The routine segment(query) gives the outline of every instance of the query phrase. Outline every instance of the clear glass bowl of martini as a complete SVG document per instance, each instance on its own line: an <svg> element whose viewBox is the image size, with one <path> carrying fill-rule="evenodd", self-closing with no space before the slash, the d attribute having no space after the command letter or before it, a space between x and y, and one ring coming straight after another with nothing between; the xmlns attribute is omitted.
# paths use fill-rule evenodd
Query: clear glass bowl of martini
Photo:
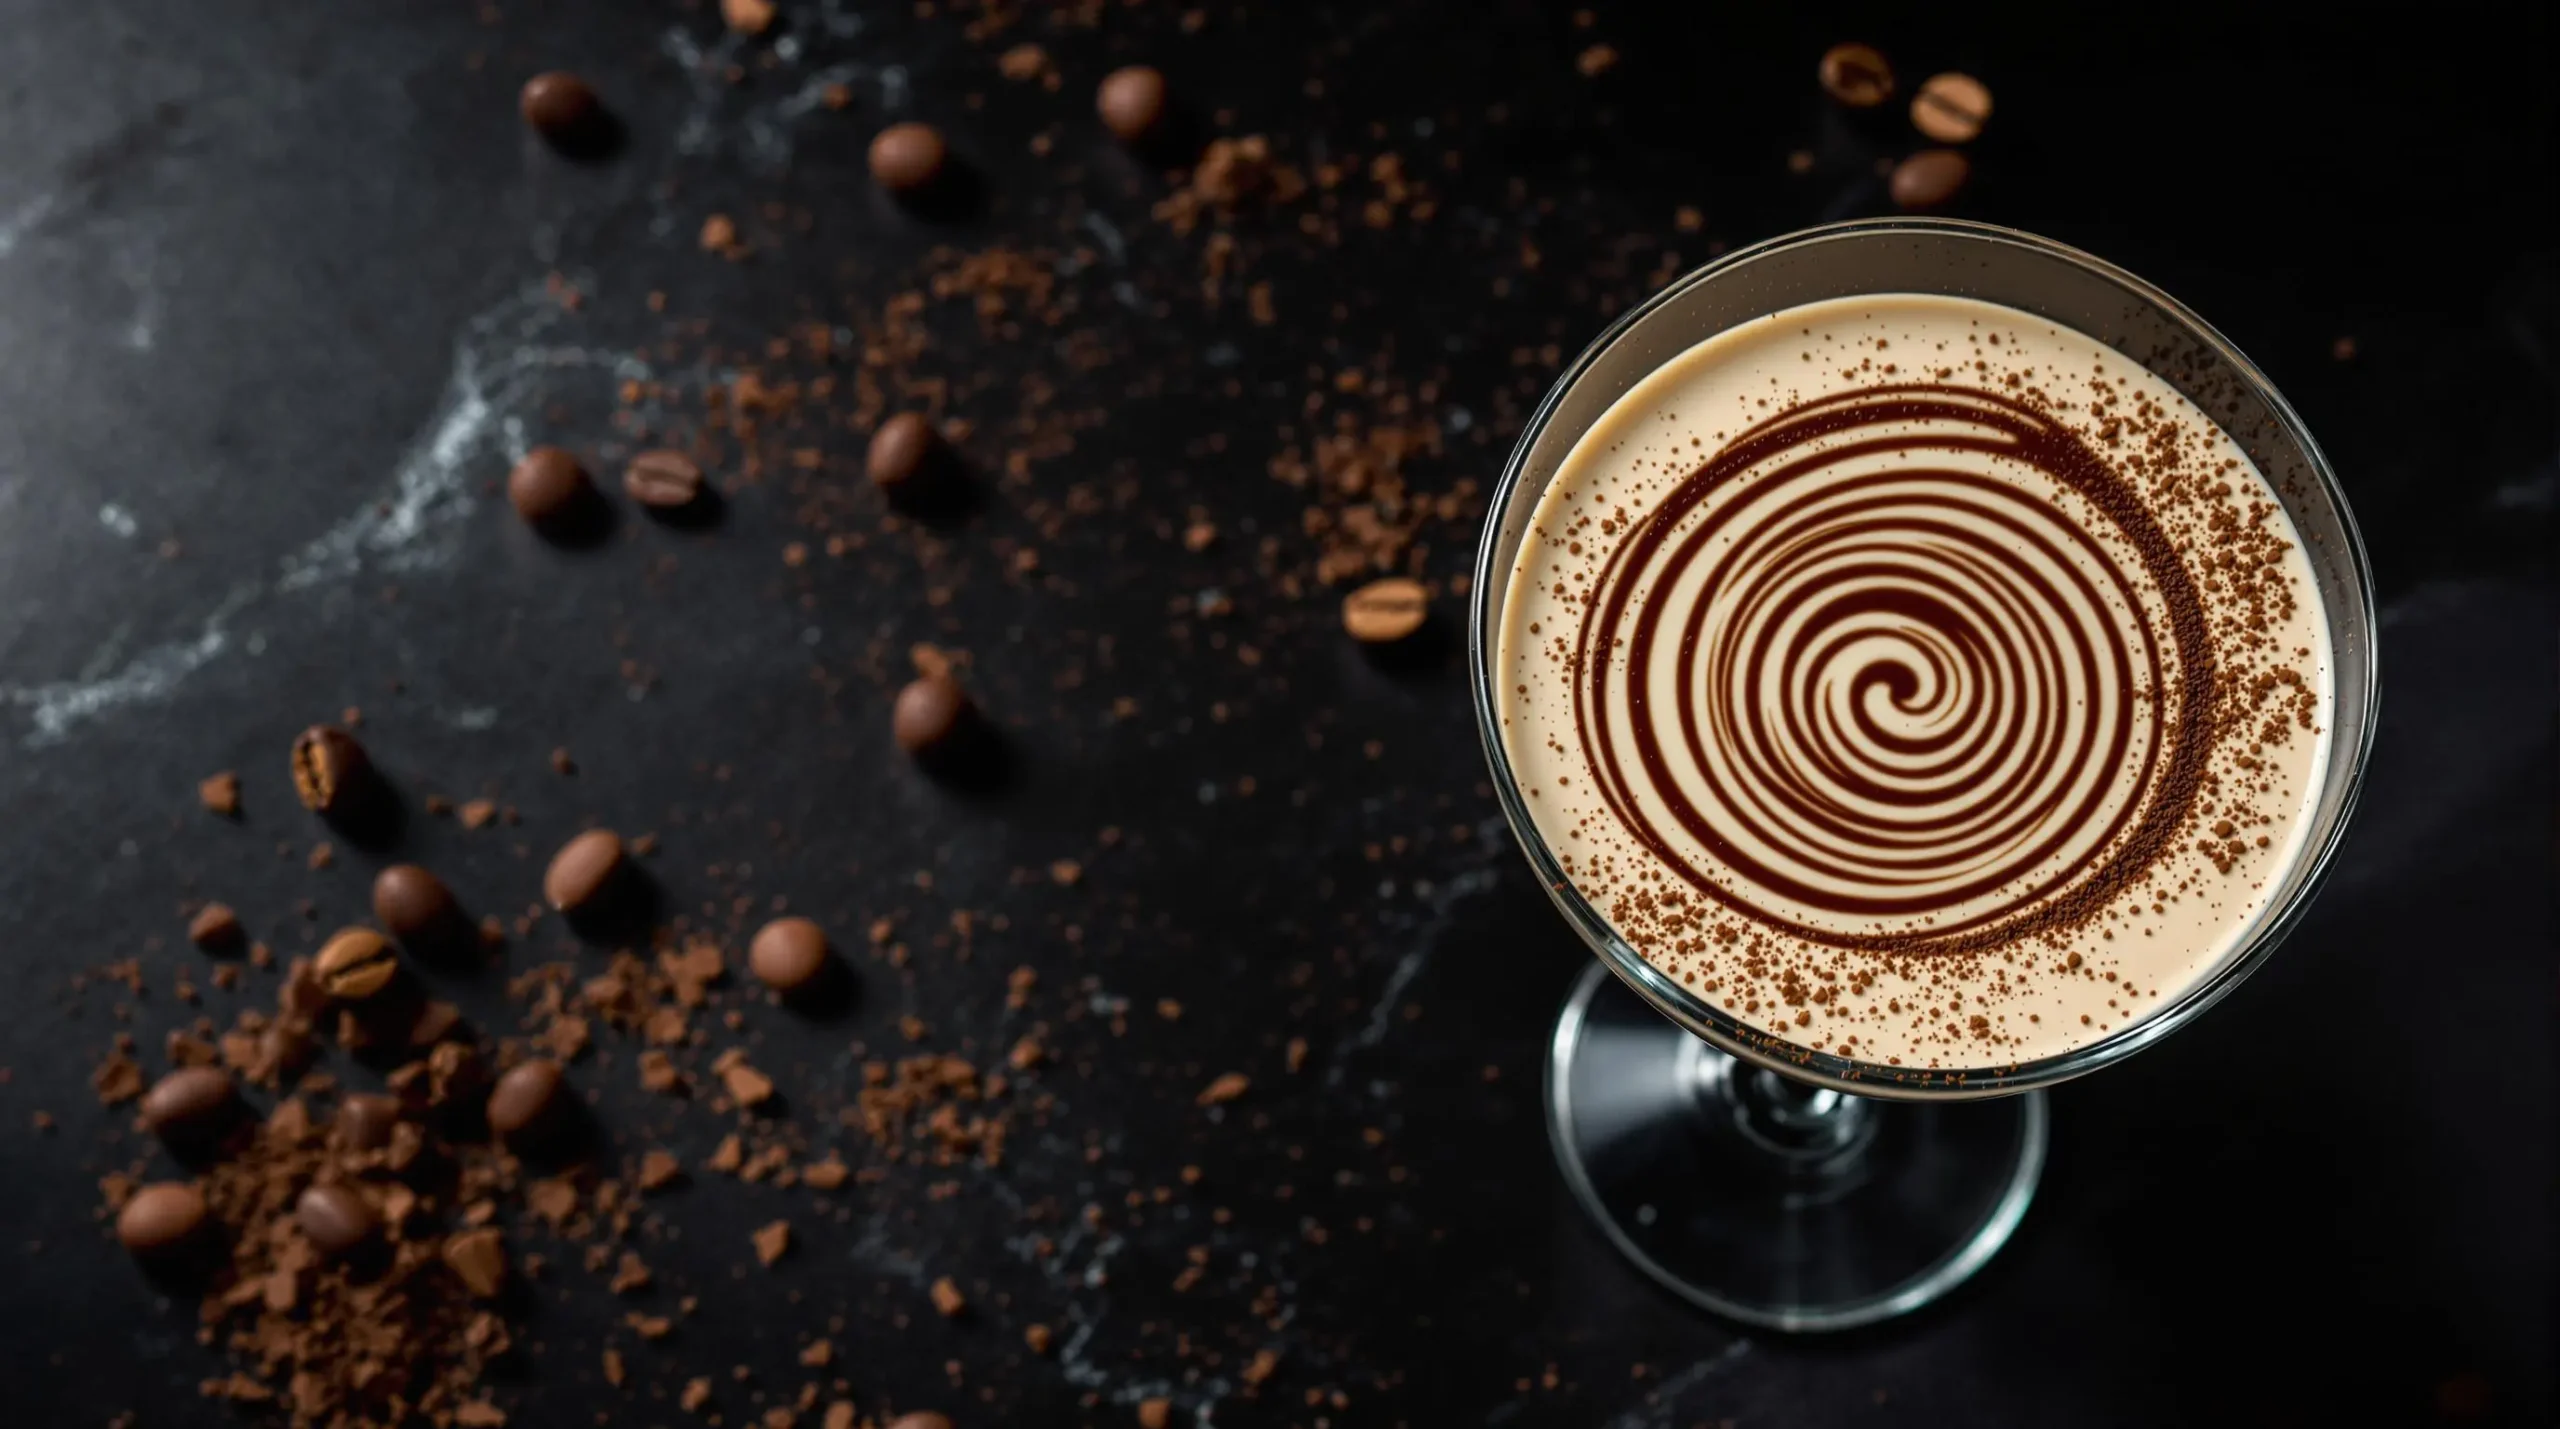
<svg viewBox="0 0 2560 1429"><path fill-rule="evenodd" d="M1615 323L1564 373L1530 421L1496 491L1473 585L1470 655L1480 727L1506 815L1544 887L1597 957L1569 996L1548 1059L1547 1121L1565 1179L1610 1240L1665 1287L1736 1321L1791 1330L1844 1329L1917 1309L1967 1278L2007 1240L2031 1200L2048 1140L2043 1088L2148 1047L2230 991L2301 917L2346 830L2375 723L2374 600L2361 538L2324 456L2266 376L2196 315L2135 276L2058 243L1977 223L1889 220L1829 225L1740 250L1679 281Z"/></svg>

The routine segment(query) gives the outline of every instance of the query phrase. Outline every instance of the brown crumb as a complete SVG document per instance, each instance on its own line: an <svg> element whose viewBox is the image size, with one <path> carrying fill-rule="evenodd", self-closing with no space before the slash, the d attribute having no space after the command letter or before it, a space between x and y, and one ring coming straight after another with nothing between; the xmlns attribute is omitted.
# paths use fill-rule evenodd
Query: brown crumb
<svg viewBox="0 0 2560 1429"><path fill-rule="evenodd" d="M946 1318L956 1318L966 1311L968 1301L953 1281L948 1276L935 1279L930 1288L930 1296L935 1309Z"/></svg>
<svg viewBox="0 0 2560 1429"><path fill-rule="evenodd" d="M786 1220L776 1220L754 1231L751 1238L758 1261L769 1268L779 1261L789 1250L792 1239L791 1227Z"/></svg>
<svg viewBox="0 0 2560 1429"><path fill-rule="evenodd" d="M1204 1107L1217 1106L1235 1101L1246 1093L1250 1086L1250 1078L1241 1073L1229 1072L1220 1075L1201 1090L1196 1099L1197 1104Z"/></svg>
<svg viewBox="0 0 2560 1429"><path fill-rule="evenodd" d="M221 817L234 817L239 813L241 784L237 773L223 770L200 781L198 793L201 805L208 812Z"/></svg>

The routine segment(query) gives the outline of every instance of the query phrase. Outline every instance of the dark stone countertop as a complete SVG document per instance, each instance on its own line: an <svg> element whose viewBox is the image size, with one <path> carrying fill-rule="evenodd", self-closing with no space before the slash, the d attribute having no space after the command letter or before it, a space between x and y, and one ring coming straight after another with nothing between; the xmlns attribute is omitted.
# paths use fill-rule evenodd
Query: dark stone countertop
<svg viewBox="0 0 2560 1429"><path fill-rule="evenodd" d="M363 913L368 872L394 854L436 866L476 910L516 913L551 846L587 821L657 832L668 904L725 931L781 898L853 943L881 915L917 941L911 967L859 957L860 998L841 1019L798 1019L739 995L737 1041L782 1082L810 1144L910 1014L937 1046L992 1063L1031 1019L1053 1026L1052 1109L993 1169L908 1167L832 1201L707 1174L655 1206L653 1307L700 1297L673 1337L643 1350L592 1277L547 1281L503 1397L519 1424L686 1423L673 1388L710 1373L733 1425L817 1378L794 1355L822 1332L863 1409L941 1404L967 1424L1123 1423L1162 1393L1185 1423L1757 1425L2549 1422L2553 1409L2552 512L2560 496L2548 12L2308 28L2226 6L2203 28L2149 11L2061 31L2050 8L1852 24L1686 6L1478 4L1207 6L1093 6L1105 23L967 38L973 8L792 0L774 40L726 38L709 5L330 6L119 0L25 9L0 52L0 354L0 915L18 994L0 1005L0 1219L15 1250L0 1307L8 1389L27 1423L208 1423L195 1385L224 1367L101 1229L97 1177L153 1153L85 1082L121 1022L75 974L138 956L151 991L131 1012L147 1065L178 1024L184 904L218 895L288 951ZM2126 264L2204 311L2276 378L2332 454L2371 539L2382 599L2385 705L2365 804L2337 876L2281 957L2163 1048L2057 1093L2051 1166L2020 1236L1972 1286L1911 1320L1831 1341L1739 1334L1654 1292L1588 1226L1553 1174L1536 1101L1545 1030L1582 956L1522 871L1487 794L1458 658L1382 668L1340 637L1332 595L1279 582L1313 560L1296 493L1266 473L1326 373L1375 364L1449 437L1418 486L1488 479L1551 368L1654 281L1725 246L1883 205L1873 160L1911 140L1826 109L1812 62L1854 31L1906 68L1979 73L1999 100L1963 213L2041 231ZM665 383L646 435L690 432L704 394L796 321L852 327L935 264L933 245L1031 254L1074 314L1007 338L955 322L900 372L948 380L990 471L1040 380L1056 414L1103 414L946 531L882 531L855 477L859 433L813 425L818 479L726 469L723 517L703 530L627 520L597 549L550 549L519 527L492 485L527 441L565 441L610 472L643 434L613 420L621 382ZM1318 248L1249 223L1242 280L1272 283L1276 322L1201 297L1202 244L1149 218L1164 181L1100 135L1089 87L1136 56L1296 159L1400 151L1437 209ZM503 798L523 823L474 833L416 810L396 845L314 872L283 774L292 732L350 706L406 793ZM1019 755L1014 785L974 797L924 783L888 744L885 705L916 640L959 648ZM935 223L896 213L861 176L868 134L907 114L942 122L982 183L975 213ZM566 164L520 131L513 89L553 64L594 75L631 132L609 163ZM576 1069L619 1155L660 1144L698 1163L728 1123L642 1095L622 1042ZM994 55L1024 36L1050 46L1061 89L1000 79ZM195 781L232 767L248 782L241 826L196 811ZM445 984L494 1036L515 1024L496 975ZM1465 519L1429 528L1422 568L1445 583L1472 554ZM583 958L546 922L507 949L508 970ZM746 1230L785 1215L803 1240L780 1267L754 1266ZM697 248L707 214L736 214L752 251L732 265ZM977 1307L954 1323L924 1309L942 1274ZM786 565L821 524L863 547ZM1193 1096L1230 1069L1254 1088L1217 1112ZM1200 553L1179 539L1198 506L1223 535ZM1023 1211L1048 1204L1055 1249L1031 1248ZM1007 974L1029 965L1040 990L1009 1012ZM272 1002L260 976L206 1012ZM1592 79L1573 60L1599 40L1620 60ZM630 1385L603 1382L608 1344L633 1355ZM1279 1369L1248 1393L1243 1364L1268 1347Z"/></svg>

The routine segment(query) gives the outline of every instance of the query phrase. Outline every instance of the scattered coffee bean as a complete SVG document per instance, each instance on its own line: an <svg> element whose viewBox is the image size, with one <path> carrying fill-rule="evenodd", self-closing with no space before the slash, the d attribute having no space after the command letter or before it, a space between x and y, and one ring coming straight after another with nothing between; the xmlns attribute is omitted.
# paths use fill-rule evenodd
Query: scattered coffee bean
<svg viewBox="0 0 2560 1429"><path fill-rule="evenodd" d="M1892 171L1888 185L1895 205L1906 211L1920 212L1936 209L1952 201L1964 187L1970 175L1970 161L1959 151L1941 148L1920 151L1902 160Z"/></svg>
<svg viewBox="0 0 2560 1429"><path fill-rule="evenodd" d="M570 515L592 489L588 474L573 455L555 446L534 447L509 471L508 492L511 503L522 519L537 526L558 522Z"/></svg>
<svg viewBox="0 0 2560 1429"><path fill-rule="evenodd" d="M698 499L703 489L703 474L699 465L683 453L666 449L641 452L627 466L624 475L625 491L635 500L652 508L671 509L684 507Z"/></svg>
<svg viewBox="0 0 2560 1429"><path fill-rule="evenodd" d="M204 906L189 923L188 936L196 946L207 951L226 951L237 947L244 937L244 931L235 911L225 904L214 902Z"/></svg>
<svg viewBox="0 0 2560 1429"><path fill-rule="evenodd" d="M1117 69L1103 80L1097 91L1096 109L1105 126L1122 142L1135 144L1147 138L1162 121L1167 105L1167 87L1163 75L1151 66L1137 65Z"/></svg>
<svg viewBox="0 0 2560 1429"><path fill-rule="evenodd" d="M786 994L806 989L818 979L827 966L828 940L816 923L803 917L786 917L772 920L756 933L750 945L750 967L755 976L768 986Z"/></svg>
<svg viewBox="0 0 2560 1429"><path fill-rule="evenodd" d="M972 717L973 704L957 682L945 673L922 676L906 685L896 697L893 712L893 735L900 748L912 756L929 756L950 747Z"/></svg>
<svg viewBox="0 0 2560 1429"><path fill-rule="evenodd" d="M200 1143L210 1140L239 1110L235 1086L229 1074L212 1066L181 1067L164 1076L144 1094L139 1107L142 1122L163 1139L175 1143Z"/></svg>
<svg viewBox="0 0 2560 1429"><path fill-rule="evenodd" d="M1384 577L1366 584L1345 597L1342 608L1343 626L1354 638L1366 644L1387 644L1405 640L1421 628L1427 618L1429 607L1428 593L1420 583L1407 577Z"/></svg>
<svg viewBox="0 0 2560 1429"><path fill-rule="evenodd" d="M905 196L917 194L931 186L941 175L947 160L947 148L940 132L930 125L912 121L895 124L875 135L868 152L869 169L876 182L894 194Z"/></svg>
<svg viewBox="0 0 2560 1429"><path fill-rule="evenodd" d="M359 1192L342 1184L313 1185L303 1192L296 1205L296 1221L305 1237L327 1256L344 1257L365 1246L380 1229L380 1218L370 1202Z"/></svg>
<svg viewBox="0 0 2560 1429"><path fill-rule="evenodd" d="M899 412L885 420L871 438L866 458L866 471L872 483L894 496L913 490L927 473L941 442L930 421L919 412Z"/></svg>
<svg viewBox="0 0 2560 1429"><path fill-rule="evenodd" d="M352 735L334 726L312 726L296 738L291 753L292 777L299 799L308 810L325 815L346 810L373 772L369 757Z"/></svg>
<svg viewBox="0 0 2560 1429"><path fill-rule="evenodd" d="M391 936L406 944L450 930L459 920L459 910L451 891L431 872L415 864L398 864L386 868L376 876L372 890L372 903L376 920Z"/></svg>
<svg viewBox="0 0 2560 1429"><path fill-rule="evenodd" d="M1844 43L1834 46L1822 56L1818 69L1821 86L1834 100L1849 108L1866 109L1882 104L1894 92L1895 80L1889 63L1879 51L1865 44Z"/></svg>
<svg viewBox="0 0 2560 1429"><path fill-rule="evenodd" d="M352 1093L340 1100L335 1117L336 1128L346 1147L358 1151L378 1150L388 1145L399 1119L399 1103L389 1096L367 1093Z"/></svg>
<svg viewBox="0 0 2560 1429"><path fill-rule="evenodd" d="M527 81L520 92L519 105L523 120L547 139L557 143L573 140L590 130L600 116L600 105L594 90L581 78L563 70L542 73Z"/></svg>
<svg viewBox="0 0 2560 1429"><path fill-rule="evenodd" d="M499 1078L486 1103L486 1116L491 1129L502 1137L514 1138L537 1134L553 1116L561 1096L563 1074L559 1063L546 1058L532 1058L511 1068Z"/></svg>
<svg viewBox="0 0 2560 1429"><path fill-rule="evenodd" d="M117 1235L124 1246L136 1256L149 1257L173 1251L195 1238L208 1221L208 1209L200 1193L190 1184L165 1181L145 1186L136 1191L117 1215Z"/></svg>
<svg viewBox="0 0 2560 1429"><path fill-rule="evenodd" d="M1913 124L1925 135L1944 144L1966 143L1978 136L1991 113L1992 97L1986 86L1968 75L1949 72L1929 77L1914 95L1910 112Z"/></svg>
<svg viewBox="0 0 2560 1429"><path fill-rule="evenodd" d="M399 969L396 953L385 936L368 927L350 927L340 930L320 950L313 967L321 986L331 997L343 1002L360 1002L376 996L391 984Z"/></svg>
<svg viewBox="0 0 2560 1429"><path fill-rule="evenodd" d="M598 905L612 889L624 866L625 852L622 840L610 830L592 829L575 836L556 853L546 871L543 885L546 899L555 910L574 914Z"/></svg>
<svg viewBox="0 0 2560 1429"><path fill-rule="evenodd" d="M483 1227L453 1234L444 1243L439 1254L443 1262L474 1296L484 1299L495 1298L505 1286L508 1265L502 1238L496 1229Z"/></svg>

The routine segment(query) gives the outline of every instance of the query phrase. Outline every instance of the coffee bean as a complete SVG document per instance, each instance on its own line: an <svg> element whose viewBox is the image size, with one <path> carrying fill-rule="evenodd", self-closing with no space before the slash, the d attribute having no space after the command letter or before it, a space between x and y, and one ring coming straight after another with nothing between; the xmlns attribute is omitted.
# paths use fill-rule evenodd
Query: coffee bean
<svg viewBox="0 0 2560 1429"><path fill-rule="evenodd" d="M929 756L950 748L971 720L974 708L966 692L947 674L925 675L905 685L896 698L893 710L893 735L901 749L913 756Z"/></svg>
<svg viewBox="0 0 2560 1429"><path fill-rule="evenodd" d="M1992 97L1986 86L1970 76L1951 72L1930 76L1913 96L1910 113L1913 124L1925 135L1943 143L1965 143L1978 136L1992 111Z"/></svg>
<svg viewBox="0 0 2560 1429"><path fill-rule="evenodd" d="M624 490L635 500L647 506L660 509L674 509L689 505L700 497L703 487L703 473L698 464L681 452L661 449L643 452L633 458L624 472Z"/></svg>
<svg viewBox="0 0 2560 1429"><path fill-rule="evenodd" d="M1163 120L1167 104L1167 84L1162 74L1153 67L1139 65L1120 68L1106 77L1097 90L1096 109L1105 126L1124 143L1136 144L1150 135Z"/></svg>
<svg viewBox="0 0 2560 1429"><path fill-rule="evenodd" d="M1429 606L1428 593L1420 583L1407 577L1387 577L1372 581L1349 594L1343 601L1342 618L1346 631L1364 644L1386 644L1404 640L1419 630L1427 618Z"/></svg>
<svg viewBox="0 0 2560 1429"><path fill-rule="evenodd" d="M243 939L243 928L234 910L227 905L217 902L206 904L190 922L188 932L190 940L198 947L207 951L226 951L237 947Z"/></svg>
<svg viewBox="0 0 2560 1429"><path fill-rule="evenodd" d="M388 1145L399 1119L399 1103L389 1096L366 1093L350 1093L341 1100L336 1111L335 1124L340 1138L348 1148L358 1151L378 1150Z"/></svg>
<svg viewBox="0 0 2560 1429"><path fill-rule="evenodd" d="M543 884L546 899L555 910L573 914L590 909L605 899L624 868L625 854L623 841L609 829L591 829L571 839L556 853L546 871Z"/></svg>
<svg viewBox="0 0 2560 1429"><path fill-rule="evenodd" d="M594 90L581 78L563 70L542 73L527 81L520 92L519 107L524 121L555 144L576 139L592 128L600 116L600 105Z"/></svg>
<svg viewBox="0 0 2560 1429"><path fill-rule="evenodd" d="M947 159L947 148L939 131L929 125L910 121L891 126L874 137L868 152L869 169L876 182L894 194L910 197L930 187L941 175Z"/></svg>
<svg viewBox="0 0 2560 1429"><path fill-rule="evenodd" d="M508 480L508 497L523 520L538 526L560 522L572 514L592 489L588 474L573 455L553 445L533 448L512 468Z"/></svg>
<svg viewBox="0 0 2560 1429"><path fill-rule="evenodd" d="M450 931L459 921L459 909L450 890L433 873L415 864L398 864L386 868L376 876L372 890L372 904L377 922L404 945Z"/></svg>
<svg viewBox="0 0 2560 1429"><path fill-rule="evenodd" d="M559 1063L546 1058L533 1058L514 1066L499 1078L486 1103L486 1116L491 1129L502 1137L514 1138L538 1134L553 1117L561 1096L563 1073Z"/></svg>
<svg viewBox="0 0 2560 1429"><path fill-rule="evenodd" d="M202 1195L191 1185L174 1181L143 1186L128 1200L117 1216L117 1235L124 1246L136 1256L151 1257L173 1251L195 1238L208 1221L208 1210Z"/></svg>
<svg viewBox="0 0 2560 1429"><path fill-rule="evenodd" d="M439 1257L472 1295L484 1299L496 1298L505 1285L508 1267L502 1236L496 1229L483 1227L456 1233L444 1241Z"/></svg>
<svg viewBox="0 0 2560 1429"><path fill-rule="evenodd" d="M1895 87L1894 75L1888 62L1878 50L1865 44L1845 43L1834 46L1822 56L1818 69L1821 86L1835 100L1846 107L1862 109L1877 106L1890 97Z"/></svg>
<svg viewBox="0 0 2560 1429"><path fill-rule="evenodd" d="M358 1191L339 1183L307 1187L296 1204L296 1221L305 1237L324 1254L341 1258L365 1246L380 1229L380 1218L370 1202Z"/></svg>
<svg viewBox="0 0 2560 1429"><path fill-rule="evenodd" d="M139 1110L145 1124L167 1142L200 1144L209 1140L229 1123L239 1109L235 1086L229 1074L212 1066L195 1066L176 1069L157 1081L141 1099Z"/></svg>
<svg viewBox="0 0 2560 1429"><path fill-rule="evenodd" d="M1894 204L1905 211L1929 211L1943 206L1954 199L1969 179L1970 163L1962 152L1944 148L1919 151L1901 161L1893 170L1888 184Z"/></svg>
<svg viewBox="0 0 2560 1429"><path fill-rule="evenodd" d="M750 967L755 976L768 986L787 994L810 987L822 974L827 966L828 940L815 922L803 917L786 917L772 920L756 933L750 945Z"/></svg>
<svg viewBox="0 0 2560 1429"><path fill-rule="evenodd" d="M331 997L343 1002L360 1002L376 996L391 984L399 970L397 955L384 935L366 927L350 927L340 930L322 947L312 967L320 985Z"/></svg>
<svg viewBox="0 0 2560 1429"><path fill-rule="evenodd" d="M312 726L295 739L291 755L293 781L300 801L308 810L325 815L344 811L349 808L372 777L371 761L362 746L347 731L331 726Z"/></svg>
<svg viewBox="0 0 2560 1429"><path fill-rule="evenodd" d="M872 436L866 456L866 470L871 482L895 497L916 488L932 463L941 441L929 420L917 412L900 412L885 420Z"/></svg>

